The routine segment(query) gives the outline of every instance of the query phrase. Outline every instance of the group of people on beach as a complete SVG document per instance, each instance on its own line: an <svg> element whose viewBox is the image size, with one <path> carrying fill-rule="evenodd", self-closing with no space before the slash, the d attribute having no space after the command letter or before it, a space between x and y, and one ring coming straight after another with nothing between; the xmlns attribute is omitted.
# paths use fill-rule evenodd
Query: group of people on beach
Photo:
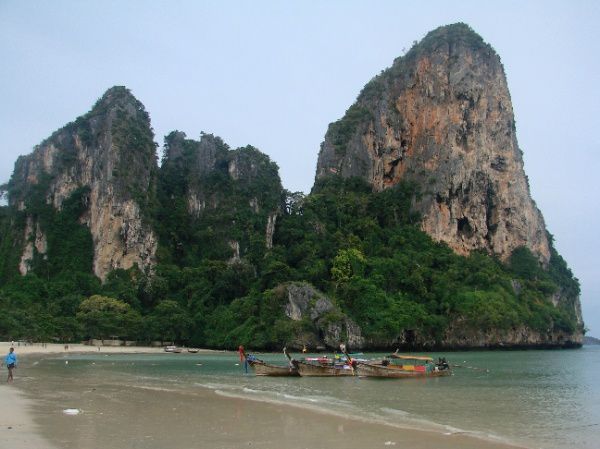
<svg viewBox="0 0 600 449"><path fill-rule="evenodd" d="M6 356L4 360L5 365L7 366L8 372L7 382L9 383L13 381L13 371L17 366L17 357L14 351L14 347L10 346L9 352Z"/></svg>

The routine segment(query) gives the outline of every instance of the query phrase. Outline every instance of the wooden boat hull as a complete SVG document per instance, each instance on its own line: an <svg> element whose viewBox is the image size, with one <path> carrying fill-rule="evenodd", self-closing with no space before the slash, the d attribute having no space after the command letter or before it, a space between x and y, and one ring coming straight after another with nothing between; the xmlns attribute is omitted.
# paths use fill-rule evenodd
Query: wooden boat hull
<svg viewBox="0 0 600 449"><path fill-rule="evenodd" d="M279 377L292 376L299 376L298 369L285 366L279 366L268 364L264 362L260 361L253 361L249 362L250 366L254 369L256 376L275 376Z"/></svg>
<svg viewBox="0 0 600 449"><path fill-rule="evenodd" d="M390 378L412 378L435 377L451 376L451 370L448 369L444 370L425 372L427 371L410 371L399 368L396 368L392 366L387 366L364 363L358 363L356 370L358 377L365 377Z"/></svg>
<svg viewBox="0 0 600 449"><path fill-rule="evenodd" d="M297 365L300 376L307 377L329 377L350 376L354 376L354 371L350 368L327 366L320 365L302 362L297 362Z"/></svg>

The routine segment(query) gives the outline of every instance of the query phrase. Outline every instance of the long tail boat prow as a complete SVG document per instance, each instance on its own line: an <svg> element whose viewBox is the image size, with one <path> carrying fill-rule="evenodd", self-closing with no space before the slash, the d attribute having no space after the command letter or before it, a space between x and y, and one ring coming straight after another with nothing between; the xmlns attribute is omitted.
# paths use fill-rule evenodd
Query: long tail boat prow
<svg viewBox="0 0 600 449"><path fill-rule="evenodd" d="M247 355L246 359L251 368L253 368L257 376L276 376L280 377L285 376L299 376L299 373L294 361L291 359L285 347L283 351L288 360L288 366L273 365L265 362L251 355Z"/></svg>

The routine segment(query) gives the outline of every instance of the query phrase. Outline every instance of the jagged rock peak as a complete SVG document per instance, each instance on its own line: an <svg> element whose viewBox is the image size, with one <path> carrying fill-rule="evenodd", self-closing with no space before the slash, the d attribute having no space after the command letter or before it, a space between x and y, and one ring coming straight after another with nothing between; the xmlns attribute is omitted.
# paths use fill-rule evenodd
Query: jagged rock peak
<svg viewBox="0 0 600 449"><path fill-rule="evenodd" d="M213 170L215 166L217 155L225 158L229 147L220 137L202 132L199 141L188 139L185 133L180 131L174 130L165 137L165 142L162 160L163 164L190 164L194 167L187 167L197 174L205 174Z"/></svg>
<svg viewBox="0 0 600 449"><path fill-rule="evenodd" d="M545 264L551 256L544 221L530 196L528 183L523 168L522 154L517 142L511 99L500 58L492 48L467 25L459 23L441 27L431 32L391 66L368 83L342 119L330 124L319 154L316 178L334 175L364 178L377 192L407 180L420 186L421 194L415 201L415 207L422 217L422 229L436 239L445 242L457 252L463 254L482 249L506 259L518 246L527 246Z"/></svg>
<svg viewBox="0 0 600 449"><path fill-rule="evenodd" d="M461 22L438 27L431 31L417 44L413 46L405 57L411 56L411 52L427 51L431 52L435 51L437 47L447 45L462 45L467 46L475 50L485 50L495 53L494 49L476 32L467 24ZM396 58L397 61L402 58Z"/></svg>
<svg viewBox="0 0 600 449"><path fill-rule="evenodd" d="M115 109L124 109L131 113L140 113L149 121L149 117L143 104L133 95L129 89L124 86L113 86L107 90L99 100L95 104L90 112L93 114L108 111Z"/></svg>
<svg viewBox="0 0 600 449"><path fill-rule="evenodd" d="M233 150L219 137L212 134L202 133L199 141L187 138L185 133L180 131L174 131L166 136L161 169L164 178L183 179L187 191L190 214L197 216L210 204L213 209L220 202L218 198L224 193L214 189L213 181L218 178L223 179L227 178L239 188L254 186L249 190L244 190L238 193L245 195L252 191L255 197L269 196L273 187L277 193L282 190L277 165L271 161L269 157L250 145ZM269 186L264 192L258 185L263 181ZM226 188L227 183L220 183L221 188ZM269 208L276 207L270 204ZM231 183L228 188L233 188Z"/></svg>
<svg viewBox="0 0 600 449"><path fill-rule="evenodd" d="M57 131L35 148L34 152L17 160L9 186L9 203L29 215L31 194L36 192L43 195L45 203L57 209L75 192L82 188L90 190L86 200L87 210L79 219L90 228L94 246L93 270L102 280L110 270L138 265L142 269L150 268L154 263L156 240L149 225L146 211L153 198L157 172L156 147L149 117L143 105L125 87L117 86L108 90L96 103L90 111ZM30 222L25 230L24 241L31 240L32 230L36 229L41 241L45 238L44 223L36 222L34 213L28 218ZM28 242L24 249L20 269L23 274L29 270L30 249Z"/></svg>
<svg viewBox="0 0 600 449"><path fill-rule="evenodd" d="M165 144L159 180L159 195L165 203L184 200L187 207L187 213L194 219L204 223L212 223L217 216L219 223L219 230L223 235L227 235L226 244L232 251L231 263L237 263L247 252L251 236L264 232L266 248L272 247L273 235L282 192L282 188L276 163L271 162L269 157L250 145L232 150L218 137L211 134L202 133L199 141L190 139L182 131L174 131L165 137ZM239 216L253 215L253 225L240 227Z"/></svg>

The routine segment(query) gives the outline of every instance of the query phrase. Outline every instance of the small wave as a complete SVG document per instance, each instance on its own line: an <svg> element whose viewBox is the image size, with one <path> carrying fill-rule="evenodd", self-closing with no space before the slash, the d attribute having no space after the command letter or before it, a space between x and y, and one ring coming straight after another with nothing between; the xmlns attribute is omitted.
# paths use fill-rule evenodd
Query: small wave
<svg viewBox="0 0 600 449"><path fill-rule="evenodd" d="M446 435L463 434L470 434L470 432L447 425L441 424L413 414L404 410L392 408L384 407L380 409L382 414L381 418L387 423L393 425L397 425L414 430L419 430L430 431ZM396 420L400 418L400 423Z"/></svg>
<svg viewBox="0 0 600 449"><path fill-rule="evenodd" d="M290 400L297 401L301 401L315 403L322 402L318 399L309 397L296 396L289 394L285 393L281 393L273 391L268 391L258 390L246 387L242 389L243 392L255 395L260 394L265 396L265 399L271 398L280 399L280 398Z"/></svg>
<svg viewBox="0 0 600 449"><path fill-rule="evenodd" d="M220 383L205 382L207 383L194 382L193 385L197 387L204 388L211 390L222 390L226 389L237 390L241 390L242 388L243 387Z"/></svg>
<svg viewBox="0 0 600 449"><path fill-rule="evenodd" d="M464 435L472 435L478 433L476 432L467 431L447 425L443 427L446 428L444 429L446 430L442 433L447 436L466 434Z"/></svg>
<svg viewBox="0 0 600 449"><path fill-rule="evenodd" d="M241 390L248 393L258 394L261 393L265 393L262 391L253 389L246 387L245 387Z"/></svg>
<svg viewBox="0 0 600 449"><path fill-rule="evenodd" d="M323 401L315 398L307 397L301 397L288 394L282 394L283 397L287 399L302 401L309 401L307 402L318 403Z"/></svg>
<svg viewBox="0 0 600 449"><path fill-rule="evenodd" d="M274 398L277 400L281 400L302 402L306 402L316 404L322 403L323 404L339 406L351 406L351 404L347 401L340 400L340 399L328 396L300 395L296 395L288 393L269 390L269 391L250 388L245 386L241 391L255 395L261 394L268 398ZM284 402L287 404L290 402Z"/></svg>
<svg viewBox="0 0 600 449"><path fill-rule="evenodd" d="M133 385L132 388L151 391L172 392L176 392L177 390L172 388L160 387L155 386Z"/></svg>
<svg viewBox="0 0 600 449"><path fill-rule="evenodd" d="M381 411L387 413L395 415L404 416L408 416L411 414L410 413L403 410L388 408L381 408Z"/></svg>
<svg viewBox="0 0 600 449"><path fill-rule="evenodd" d="M331 414L351 419L353 415L333 411L324 407L324 402L318 401L314 402L305 398L298 398L291 395L287 395L298 400L290 400L290 398L286 398L284 394L270 393L253 391L252 394L244 394L244 391L236 392L229 390L224 390L216 389L215 393L224 397L239 399L243 399L267 403L294 407L302 409L306 409L320 413ZM263 393L261 394L254 394L256 393Z"/></svg>

